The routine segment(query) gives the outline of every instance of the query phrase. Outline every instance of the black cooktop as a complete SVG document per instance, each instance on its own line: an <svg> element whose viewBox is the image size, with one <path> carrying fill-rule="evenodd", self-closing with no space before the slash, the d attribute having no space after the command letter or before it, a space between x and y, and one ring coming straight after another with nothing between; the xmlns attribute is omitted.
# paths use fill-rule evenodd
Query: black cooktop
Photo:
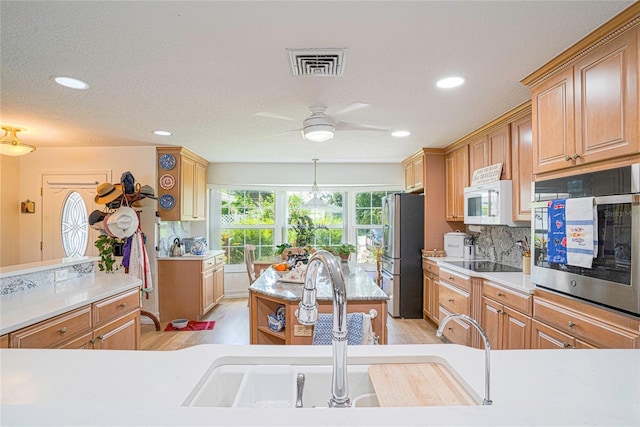
<svg viewBox="0 0 640 427"><path fill-rule="evenodd" d="M464 268L470 270L478 272L522 272L522 269L520 269L506 265L488 261L467 260L465 261L447 261L447 263Z"/></svg>

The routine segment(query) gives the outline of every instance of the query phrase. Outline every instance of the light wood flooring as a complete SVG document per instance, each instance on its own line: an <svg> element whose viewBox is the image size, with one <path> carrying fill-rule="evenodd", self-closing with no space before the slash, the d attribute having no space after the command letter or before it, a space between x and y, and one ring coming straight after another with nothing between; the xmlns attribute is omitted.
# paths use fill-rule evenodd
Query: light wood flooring
<svg viewBox="0 0 640 427"><path fill-rule="evenodd" d="M247 297L237 299L223 299L203 320L215 320L216 324L213 330L199 331L179 331L164 332L167 322L161 322L161 331L156 331L154 324L144 324L141 328L141 350L175 350L201 344L225 344L244 345L249 344L249 309L247 305ZM388 344L434 344L441 343L440 339L435 337L436 330L432 324L422 319L401 319L388 316L387 326L388 330Z"/></svg>

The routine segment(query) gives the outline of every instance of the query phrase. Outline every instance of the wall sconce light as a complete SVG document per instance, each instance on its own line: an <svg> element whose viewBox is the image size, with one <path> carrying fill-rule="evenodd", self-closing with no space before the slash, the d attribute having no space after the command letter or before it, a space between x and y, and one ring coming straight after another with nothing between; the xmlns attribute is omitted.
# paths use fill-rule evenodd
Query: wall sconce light
<svg viewBox="0 0 640 427"><path fill-rule="evenodd" d="M12 156L21 156L32 152L36 150L36 147L28 144L25 144L19 141L16 134L24 129L16 127L6 126L1 126L5 133L0 141L0 154Z"/></svg>
<svg viewBox="0 0 640 427"><path fill-rule="evenodd" d="M26 201L22 202L21 203L21 213L31 213L31 214L35 213L35 202L28 199Z"/></svg>

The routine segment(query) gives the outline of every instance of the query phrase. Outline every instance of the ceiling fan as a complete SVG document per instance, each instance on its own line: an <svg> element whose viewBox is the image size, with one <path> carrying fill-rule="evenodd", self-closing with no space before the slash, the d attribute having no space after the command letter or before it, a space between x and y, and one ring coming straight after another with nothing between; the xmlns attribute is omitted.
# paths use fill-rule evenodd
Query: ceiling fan
<svg viewBox="0 0 640 427"><path fill-rule="evenodd" d="M382 127L369 125L363 125L345 121L338 121L333 118L355 110L369 106L369 104L358 103L354 103L336 112L331 116L326 114L327 107L319 105L310 107L311 115L304 119L300 128L284 132L282 134L301 131L304 138L311 141L320 142L332 139L336 131L375 131L388 132L390 129ZM295 121L295 119L282 115L266 112L258 112L257 116L284 120Z"/></svg>

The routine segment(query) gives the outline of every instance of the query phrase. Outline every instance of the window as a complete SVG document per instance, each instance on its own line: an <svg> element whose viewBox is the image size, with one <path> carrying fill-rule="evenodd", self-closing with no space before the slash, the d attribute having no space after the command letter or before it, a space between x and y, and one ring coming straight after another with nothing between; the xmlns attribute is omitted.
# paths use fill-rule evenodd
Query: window
<svg viewBox="0 0 640 427"><path fill-rule="evenodd" d="M373 191L371 192L356 192L355 197L355 222L357 262L372 264L376 262L376 256L375 249L380 246L382 239L382 199L388 194L393 193L386 191Z"/></svg>
<svg viewBox="0 0 640 427"><path fill-rule="evenodd" d="M336 246L344 241L344 232L343 209L344 194L340 192L319 192L318 196L326 205L322 208L311 208L303 205L311 198L309 192L287 192L287 241L298 246L310 245L315 247L330 246Z"/></svg>
<svg viewBox="0 0 640 427"><path fill-rule="evenodd" d="M88 225L87 208L80 194L75 191L71 191L67 196L62 207L61 228L62 244L66 257L79 256L83 256L86 252L88 240Z"/></svg>
<svg viewBox="0 0 640 427"><path fill-rule="evenodd" d="M240 264L244 262L244 249L247 244L256 245L256 258L273 256L275 244L275 195L273 191L251 190L220 190L220 248L225 251L228 264Z"/></svg>

